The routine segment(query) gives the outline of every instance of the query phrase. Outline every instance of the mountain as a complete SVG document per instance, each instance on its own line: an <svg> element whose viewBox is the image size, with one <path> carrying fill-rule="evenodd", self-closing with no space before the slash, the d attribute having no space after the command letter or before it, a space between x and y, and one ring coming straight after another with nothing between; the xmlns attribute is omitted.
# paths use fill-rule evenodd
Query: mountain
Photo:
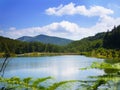
<svg viewBox="0 0 120 90"><path fill-rule="evenodd" d="M39 42L47 44L50 43L48 44L62 45L66 45L72 42L73 40L62 38L51 36L43 35L40 35L32 37L26 36L24 36L17 39L17 40L31 42Z"/></svg>
<svg viewBox="0 0 120 90"><path fill-rule="evenodd" d="M115 27L111 30L106 32L98 33L94 36L87 37L77 41L74 41L67 45L67 47L68 51L73 52L77 52L75 51L80 52L85 52L95 50L99 48L109 49L113 49L120 50L120 25L116 27Z"/></svg>
<svg viewBox="0 0 120 90"><path fill-rule="evenodd" d="M0 57L2 57L4 53L5 51L5 53L9 53L10 54L11 53L20 54L34 52L48 52L46 53L51 52L53 53L54 51L55 53L62 52L66 49L63 48L63 46L61 46L50 44L44 44L40 42L25 42L21 41L8 38L1 36L0 37Z"/></svg>
<svg viewBox="0 0 120 90"><path fill-rule="evenodd" d="M105 32L99 33L94 36L87 37L77 41L74 41L67 45L68 49L67 47L68 51L72 52L70 51L74 52L79 51L77 52L82 51L80 52L88 51L92 51L90 50L96 49L103 46L103 40L106 33Z"/></svg>
<svg viewBox="0 0 120 90"><path fill-rule="evenodd" d="M24 41L28 41L32 39L32 37L28 36L24 36L19 38L16 40Z"/></svg>
<svg viewBox="0 0 120 90"><path fill-rule="evenodd" d="M33 52L70 52L75 53L84 52L88 52L88 54L95 55L109 57L120 57L120 24L118 27L114 27L111 31L99 33L94 36L87 37L80 40L74 41L67 39L55 37L48 36L44 35L40 35L33 37L29 37L25 36L18 39L19 40L15 40L8 38L6 38L2 36L0 36L0 51L1 53L6 52L14 53L19 54ZM54 44L65 45L66 43L70 43L65 46L52 45ZM43 44L45 43L52 43L53 44ZM23 41L28 41L26 42L21 42ZM38 41L39 42L34 42L34 41ZM43 42L45 42L44 43L40 43ZM108 50L109 49L111 50Z"/></svg>

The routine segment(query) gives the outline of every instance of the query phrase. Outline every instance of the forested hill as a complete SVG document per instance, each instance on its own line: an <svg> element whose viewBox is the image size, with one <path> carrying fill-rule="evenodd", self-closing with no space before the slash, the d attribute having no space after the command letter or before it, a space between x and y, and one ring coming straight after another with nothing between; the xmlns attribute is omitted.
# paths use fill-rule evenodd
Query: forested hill
<svg viewBox="0 0 120 90"><path fill-rule="evenodd" d="M113 28L111 31L99 33L94 36L88 37L81 40L75 41L71 43L66 47L68 47L68 51L79 52L87 51L91 51L99 48L114 49L120 50L120 25L118 26Z"/></svg>
<svg viewBox="0 0 120 90"><path fill-rule="evenodd" d="M17 39L17 40L29 42L40 42L45 44L49 44L48 43L50 44L61 45L66 45L72 42L73 40L62 38L50 36L44 35L39 35L37 36L32 37L26 36L24 36Z"/></svg>
<svg viewBox="0 0 120 90"><path fill-rule="evenodd" d="M113 31L110 31L106 32L106 34L104 38L103 45L104 48L111 49L120 49L120 25L117 27L113 27L115 28L111 30Z"/></svg>
<svg viewBox="0 0 120 90"><path fill-rule="evenodd" d="M86 38L80 39L82 40L75 41L71 43L67 46L68 48L67 47L68 51L73 52L79 52L90 51L94 49L96 49L102 47L103 43L103 40L106 33L104 32L100 33L99 33L94 36L91 36Z"/></svg>
<svg viewBox="0 0 120 90"><path fill-rule="evenodd" d="M63 50L61 46L54 45L50 44L45 44L38 42L24 42L20 41L7 38L0 36L0 51L1 53L6 52L20 54L24 53L37 52L64 52L61 50Z"/></svg>
<svg viewBox="0 0 120 90"><path fill-rule="evenodd" d="M109 57L111 57L111 55L115 57L120 57L120 26L116 26L118 27L114 27L111 31L99 33L94 36L92 36L82 39L83 40L74 41L69 44L65 46L61 46L50 44L46 44L39 42L25 42L11 39L0 36L0 52L7 52L5 51L18 54L24 53L35 52L66 52L70 53L68 52L76 53L85 52L89 52L93 54L93 50L95 55L97 55L97 54L101 56L101 55Z"/></svg>

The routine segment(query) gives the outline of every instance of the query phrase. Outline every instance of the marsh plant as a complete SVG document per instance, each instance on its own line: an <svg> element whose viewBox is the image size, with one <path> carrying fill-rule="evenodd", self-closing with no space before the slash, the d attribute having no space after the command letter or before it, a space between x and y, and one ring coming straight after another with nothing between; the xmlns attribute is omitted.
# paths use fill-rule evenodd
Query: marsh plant
<svg viewBox="0 0 120 90"><path fill-rule="evenodd" d="M99 69L104 71L105 73L104 75L100 76L89 76L90 79L88 80L83 81L81 80L74 80L62 81L58 82L52 77L37 78L35 79L32 77L21 78L17 77L5 78L1 76L0 79L0 89L3 90L89 90L87 89L92 90L120 90L120 63L118 62L112 63L108 63L108 61L104 62L100 62L102 63L94 62L92 63L91 66L84 68L80 68L80 70L93 69Z"/></svg>
<svg viewBox="0 0 120 90"><path fill-rule="evenodd" d="M92 69L100 69L104 70L105 74L101 76L89 76L89 78L93 78L97 80L93 82L92 85L87 84L89 83L85 84L89 87L90 90L120 90L120 63L116 63L112 64L107 62L108 63L102 62L103 63L93 62L90 67L82 68L81 69L81 70Z"/></svg>

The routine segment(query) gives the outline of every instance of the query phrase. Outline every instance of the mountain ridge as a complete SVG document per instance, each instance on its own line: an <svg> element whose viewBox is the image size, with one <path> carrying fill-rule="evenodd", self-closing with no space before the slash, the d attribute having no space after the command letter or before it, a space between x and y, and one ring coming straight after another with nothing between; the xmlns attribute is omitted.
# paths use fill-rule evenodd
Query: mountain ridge
<svg viewBox="0 0 120 90"><path fill-rule="evenodd" d="M54 36L50 36L42 34L39 35L31 37L29 36L24 36L17 39L17 40L21 41L32 42L40 42L45 44L49 44L48 43L50 44L61 45L66 45L72 42L73 40L68 39L64 38L62 38Z"/></svg>

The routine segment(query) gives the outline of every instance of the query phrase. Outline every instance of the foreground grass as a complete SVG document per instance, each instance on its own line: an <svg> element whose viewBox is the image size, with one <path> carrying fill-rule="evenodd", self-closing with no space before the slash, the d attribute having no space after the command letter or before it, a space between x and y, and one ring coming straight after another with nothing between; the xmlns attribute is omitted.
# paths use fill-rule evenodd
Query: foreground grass
<svg viewBox="0 0 120 90"><path fill-rule="evenodd" d="M0 90L55 90L63 85L68 83L72 83L79 82L78 80L72 80L66 81L56 82L48 86L47 87L42 85L42 83L49 82L49 80L51 80L54 78L50 77L40 78L34 79L30 77L29 77L22 79L18 77L5 78L1 77L0 78L0 86L1 84L2 88L0 88ZM62 88L64 88L63 86Z"/></svg>
<svg viewBox="0 0 120 90"><path fill-rule="evenodd" d="M105 74L101 76L90 76L88 77L94 80L85 81L77 80L72 80L57 82L52 82L54 83L49 82L52 83L46 87L47 83L49 83L48 79L49 80L51 80L54 78L50 77L40 78L34 79L30 77L25 78L21 79L22 78L16 77L6 78L0 77L0 87L1 85L0 89L3 90L66 90L67 87L67 90L73 90L75 89L71 89L71 86L74 87L74 83L78 85L79 87L78 86L75 90L120 90L119 86L120 80L120 63L116 63L112 64L108 63L101 62L103 63L93 62L91 65L91 66L84 68L79 69L81 70L92 69L100 69L104 70ZM64 85L67 84L68 84L71 83L71 85L67 86ZM45 83L44 85L41 83ZM101 88L105 87L104 88L104 89Z"/></svg>

